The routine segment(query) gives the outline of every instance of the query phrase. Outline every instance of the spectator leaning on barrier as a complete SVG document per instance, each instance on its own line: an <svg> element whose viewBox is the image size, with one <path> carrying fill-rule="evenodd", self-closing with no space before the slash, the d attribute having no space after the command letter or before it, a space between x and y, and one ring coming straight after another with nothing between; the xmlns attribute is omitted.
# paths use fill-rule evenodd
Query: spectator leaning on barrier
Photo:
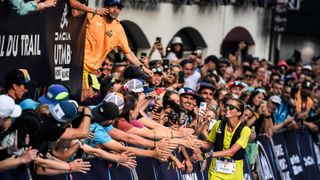
<svg viewBox="0 0 320 180"><path fill-rule="evenodd" d="M27 85L30 84L31 81L30 76L27 70L25 69L16 69L18 70L13 70L7 73L7 74L4 79L4 85L8 95L14 99L14 100L18 100L22 99L23 95L27 92L28 92Z"/></svg>
<svg viewBox="0 0 320 180"><path fill-rule="evenodd" d="M126 135L126 133L122 131L118 130L111 125L119 115L119 111L118 107L114 103L108 102L104 102L99 105L92 110L93 118L93 123L90 127L90 131L94 131L95 133L91 146L95 147L104 148L110 149L117 152L123 152L128 151L132 152L137 156L150 157L154 157L160 160L166 160L169 156L168 152L164 151L163 153L160 149L148 150L141 150L137 148L129 147L125 146L113 139L113 138L118 139L122 139L122 141L130 141L132 142L138 140L136 137L134 141L132 135ZM156 147L156 143L152 143L151 147ZM123 139L127 137L127 140ZM136 142L138 144L140 143ZM169 148L171 147L166 147Z"/></svg>
<svg viewBox="0 0 320 180"><path fill-rule="evenodd" d="M116 47L120 47L126 58L129 61L133 64L138 66L146 73L150 76L153 76L153 73L140 62L134 54L129 47L127 39L124 30L122 26L117 18L121 10L124 6L124 0L105 0L104 4L106 7L108 12L107 15L102 17L94 14L87 14L87 22L86 37L84 57L84 74L83 91L86 91L88 88L88 83L86 80L89 73L97 74L99 69L100 68L108 53ZM91 46L93 42L95 45Z"/></svg>
<svg viewBox="0 0 320 180"><path fill-rule="evenodd" d="M29 150L19 156L16 157L12 155L7 152L8 148L12 148L14 141L14 140L10 141L7 139L1 139L0 150L1 155L0 166L0 171L1 171L9 169L14 168L22 164L27 164L36 158L37 154L37 152L38 151L29 149ZM7 129L5 130L0 132L1 136L5 133L7 132L8 127L4 128L3 127L4 123L10 119L11 118L18 118L21 114L21 110L20 106L15 104L14 100L10 97L6 95L0 95L0 123L1 129ZM4 154L8 155L6 156L8 157L4 157ZM11 142L12 144L9 143Z"/></svg>

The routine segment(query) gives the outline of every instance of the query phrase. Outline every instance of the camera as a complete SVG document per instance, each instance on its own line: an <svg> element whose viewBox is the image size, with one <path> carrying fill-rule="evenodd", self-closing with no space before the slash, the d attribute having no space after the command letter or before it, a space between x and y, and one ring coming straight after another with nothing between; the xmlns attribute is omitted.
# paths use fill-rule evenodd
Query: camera
<svg viewBox="0 0 320 180"><path fill-rule="evenodd" d="M178 83L180 84L184 84L185 80L184 79L184 72L182 71L181 70L178 74Z"/></svg>
<svg viewBox="0 0 320 180"><path fill-rule="evenodd" d="M162 66L163 64L163 70L166 71L169 69L169 59L164 58L163 61Z"/></svg>
<svg viewBox="0 0 320 180"><path fill-rule="evenodd" d="M157 107L156 109L155 105L153 105L149 107L149 112L154 111L156 113L161 113L161 112L163 109L163 107Z"/></svg>
<svg viewBox="0 0 320 180"><path fill-rule="evenodd" d="M140 54L140 58L146 57L147 55L147 53L143 52Z"/></svg>
<svg viewBox="0 0 320 180"><path fill-rule="evenodd" d="M161 37L156 37L156 43L161 43Z"/></svg>
<svg viewBox="0 0 320 180"><path fill-rule="evenodd" d="M168 115L168 119L175 124L177 123L180 118L180 115L174 111L171 111Z"/></svg>

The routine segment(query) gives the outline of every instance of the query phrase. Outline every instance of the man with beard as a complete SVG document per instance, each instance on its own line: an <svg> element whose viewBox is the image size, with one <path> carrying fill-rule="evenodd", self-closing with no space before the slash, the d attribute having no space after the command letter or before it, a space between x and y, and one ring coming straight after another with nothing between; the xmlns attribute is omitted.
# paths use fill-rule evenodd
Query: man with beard
<svg viewBox="0 0 320 180"><path fill-rule="evenodd" d="M289 84L285 84L281 95L281 103L273 114L274 126L274 130L277 131L282 128L291 123L293 119L294 113L294 108L291 101L291 88L292 88Z"/></svg>
<svg viewBox="0 0 320 180"><path fill-rule="evenodd" d="M307 119L308 115L309 112L313 105L313 102L310 96L312 92L313 88L313 85L311 81L310 81L307 80L302 83L300 90L296 93L295 98L295 107L296 115L295 120L302 123L302 124L308 127L313 132L317 132L318 130L318 128L316 124L312 122L304 121ZM299 127L295 127L295 129L299 129Z"/></svg>

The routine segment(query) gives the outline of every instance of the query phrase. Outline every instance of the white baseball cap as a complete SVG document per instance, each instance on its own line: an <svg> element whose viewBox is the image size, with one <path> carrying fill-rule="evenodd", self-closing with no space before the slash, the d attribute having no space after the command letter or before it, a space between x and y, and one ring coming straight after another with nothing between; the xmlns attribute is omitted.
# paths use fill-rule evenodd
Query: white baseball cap
<svg viewBox="0 0 320 180"><path fill-rule="evenodd" d="M274 95L269 98L271 101L271 102L275 103L279 105L281 104L281 98L278 96Z"/></svg>
<svg viewBox="0 0 320 180"><path fill-rule="evenodd" d="M22 111L21 107L19 105L15 104L14 100L9 96L7 95L0 95L0 118L4 119L9 117L16 118L20 116Z"/></svg>
<svg viewBox="0 0 320 180"><path fill-rule="evenodd" d="M107 102L111 102L117 105L120 111L121 110L124 108L124 98L122 94L121 93L117 93L113 92L112 93L108 93L104 98L103 101Z"/></svg>
<svg viewBox="0 0 320 180"><path fill-rule="evenodd" d="M126 83L125 82L124 89L126 89L136 93L142 92L144 91L144 87L143 82L137 79L133 79L131 80Z"/></svg>

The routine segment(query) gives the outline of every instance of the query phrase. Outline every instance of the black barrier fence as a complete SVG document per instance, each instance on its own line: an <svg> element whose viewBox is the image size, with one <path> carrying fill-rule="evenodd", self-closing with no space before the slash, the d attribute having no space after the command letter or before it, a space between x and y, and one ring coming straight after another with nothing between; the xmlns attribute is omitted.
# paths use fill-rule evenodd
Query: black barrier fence
<svg viewBox="0 0 320 180"><path fill-rule="evenodd" d="M318 146L312 141L311 136L307 129L300 132L285 132L274 134L271 140L265 136L260 136L257 138L257 142L259 149L259 153L257 161L257 169L260 180L287 180L291 179L300 180L313 180L319 178L320 156L320 151ZM34 174L32 179L43 180L54 180L58 179L65 180L73 179L90 180L94 179L115 180L207 180L208 169L210 165L211 159L207 159L207 168L205 172L200 172L201 163L197 163L193 164L193 172L188 174L177 170L168 169L168 162L161 163L155 159L147 158L137 158L138 166L133 170L128 169L106 161L98 159L93 159L89 160L92 166L90 171L86 174L77 173L60 175L52 176L35 176ZM20 167L20 168L9 170L0 173L0 179L13 180L20 180L31 179L26 167ZM245 180L253 180L251 169L246 157L244 165L244 176Z"/></svg>
<svg viewBox="0 0 320 180"><path fill-rule="evenodd" d="M272 139L270 139L265 136L260 136L256 139L259 146L259 154L257 162L258 172L260 179L267 180L275 180L280 179L285 180L289 179L306 180L316 179L320 176L319 172L320 156L319 146L314 143L307 128L299 132L284 132L278 133L273 135Z"/></svg>

